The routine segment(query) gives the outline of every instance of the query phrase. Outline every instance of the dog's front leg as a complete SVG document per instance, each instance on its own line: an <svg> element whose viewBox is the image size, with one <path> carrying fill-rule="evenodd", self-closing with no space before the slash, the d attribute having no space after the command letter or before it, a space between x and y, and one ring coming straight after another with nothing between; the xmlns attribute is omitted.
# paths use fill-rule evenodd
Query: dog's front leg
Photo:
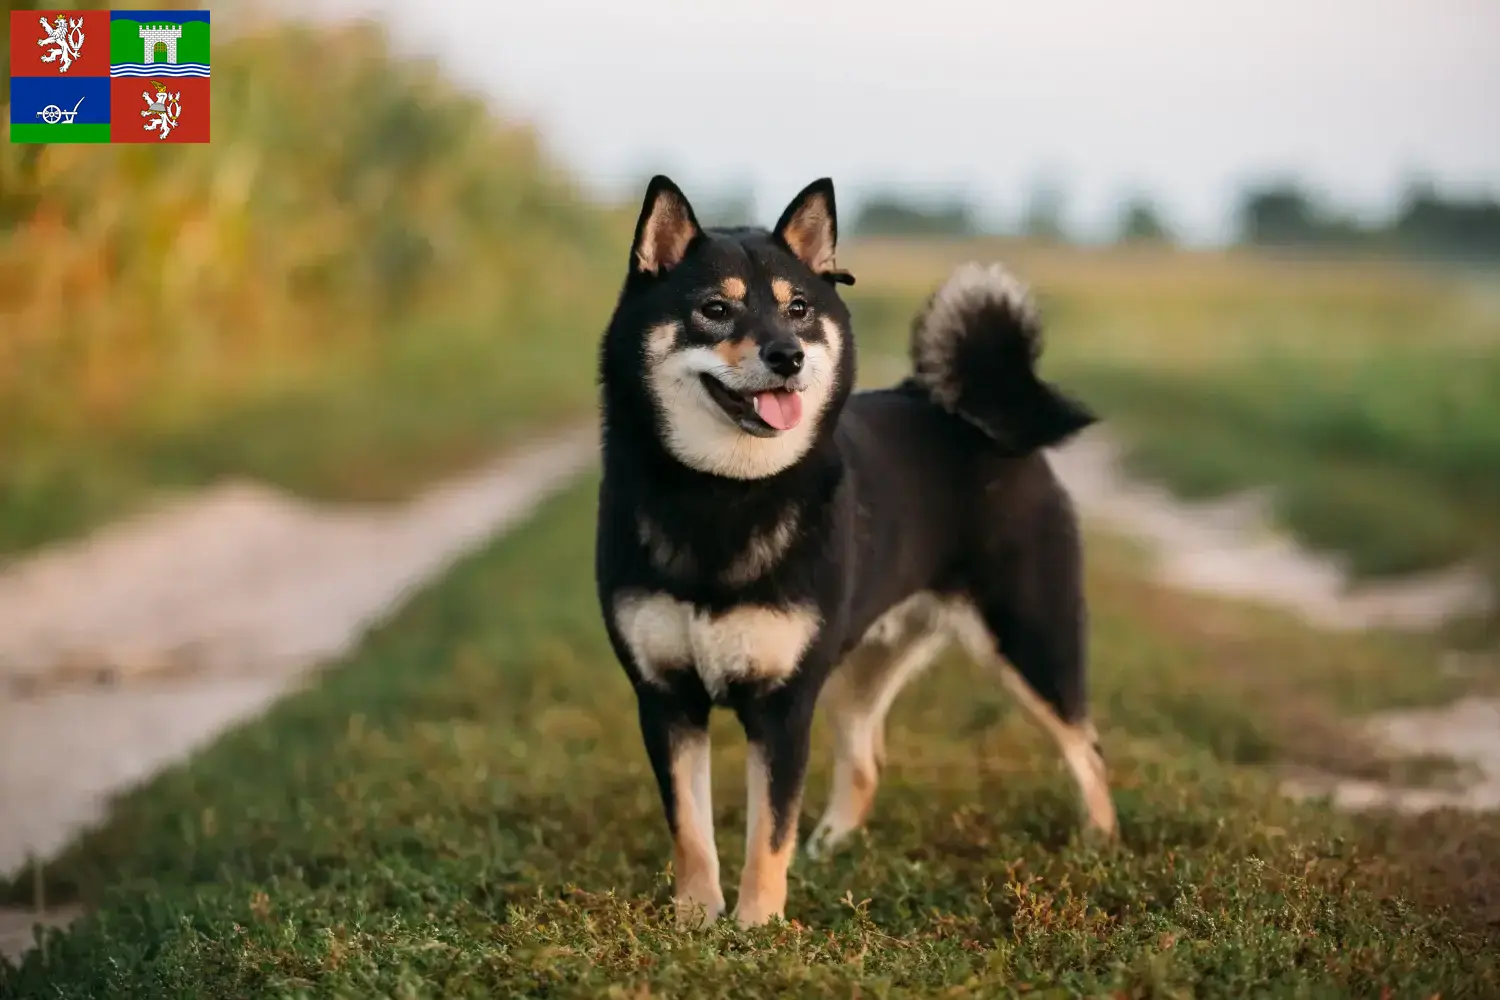
<svg viewBox="0 0 1500 1000"><path fill-rule="evenodd" d="M801 798L808 761L811 723L817 695L815 685L793 683L769 694L735 705L749 742L747 757L747 823L746 860L734 917L743 927L756 925L784 916L787 893L787 874L796 846Z"/></svg>
<svg viewBox="0 0 1500 1000"><path fill-rule="evenodd" d="M725 910L712 817L707 703L697 705L647 683L637 689L640 723L645 744L658 784L673 842L674 892L678 924L691 927L716 920Z"/></svg>

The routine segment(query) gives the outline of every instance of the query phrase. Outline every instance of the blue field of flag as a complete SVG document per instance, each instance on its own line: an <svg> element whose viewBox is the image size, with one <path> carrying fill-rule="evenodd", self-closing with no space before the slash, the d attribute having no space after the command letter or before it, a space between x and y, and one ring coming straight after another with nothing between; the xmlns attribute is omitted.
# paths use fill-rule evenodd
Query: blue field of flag
<svg viewBox="0 0 1500 1000"><path fill-rule="evenodd" d="M11 77L11 122L17 124L47 123L109 124L111 119L111 93L109 79L104 77L87 77L67 78L55 77Z"/></svg>

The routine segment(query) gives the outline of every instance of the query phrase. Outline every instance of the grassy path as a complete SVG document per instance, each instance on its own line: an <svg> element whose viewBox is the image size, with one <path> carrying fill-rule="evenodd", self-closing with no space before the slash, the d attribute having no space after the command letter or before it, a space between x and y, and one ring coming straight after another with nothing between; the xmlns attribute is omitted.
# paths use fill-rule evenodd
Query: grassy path
<svg viewBox="0 0 1500 1000"><path fill-rule="evenodd" d="M1354 820L1280 798L1266 765L1295 762L1373 773L1390 768L1342 737L1342 713L1451 697L1432 650L1413 640L1320 635L1275 614L1181 595L1142 583L1134 553L1102 540L1093 545L1097 709L1118 788L1125 844L1104 854L1073 843L1074 805L1053 753L992 685L961 661L942 665L897 704L889 741L895 763L868 834L827 864L796 863L789 925L746 934L727 927L684 937L663 920L667 847L624 679L607 654L590 579L592 481L548 504L531 528L502 540L423 596L316 685L125 799L105 826L44 872L50 898L97 903L96 913L0 978L0 996L594 996L606 989L743 998L804 992L984 995L1009 992L1203 996L1492 995L1500 986L1500 889L1491 863L1500 842L1493 823L1459 815ZM737 871L744 817L741 740L721 719L715 757L716 810L728 878ZM827 776L820 751L807 810L819 805ZM30 898L33 878L25 872L4 893L14 903Z"/></svg>

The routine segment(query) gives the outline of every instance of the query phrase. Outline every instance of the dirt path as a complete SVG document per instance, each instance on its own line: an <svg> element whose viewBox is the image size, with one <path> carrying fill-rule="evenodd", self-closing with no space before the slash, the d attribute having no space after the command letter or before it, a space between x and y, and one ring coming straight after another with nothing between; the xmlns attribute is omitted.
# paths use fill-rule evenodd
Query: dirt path
<svg viewBox="0 0 1500 1000"><path fill-rule="evenodd" d="M12 873L31 856L49 858L102 816L110 797L183 758L227 728L256 716L306 678L312 668L350 651L366 632L458 559L517 521L594 459L598 432L591 427L542 440L489 468L438 486L407 505L377 508L319 507L254 485L230 484L32 558L0 576L0 873ZM0 951L14 954L31 943L34 913L0 911Z"/></svg>
<svg viewBox="0 0 1500 1000"><path fill-rule="evenodd" d="M1338 563L1303 549L1268 523L1264 494L1247 494L1212 503L1187 504L1159 487L1130 479L1121 470L1118 445L1097 428L1053 456L1054 466L1066 482L1084 518L1141 541L1152 554L1160 580L1183 589L1257 602L1291 611L1320 628L1345 631L1377 628L1428 631L1455 617L1489 610L1494 600L1485 578L1469 567L1356 588ZM1471 697L1438 709L1389 713L1363 720L1362 727L1372 743L1400 756L1441 755L1467 766L1474 779L1455 789L1401 788L1375 782L1309 774L1287 782L1283 789L1293 796L1329 796L1341 809L1388 807L1412 812L1447 807L1482 810L1500 809L1500 700Z"/></svg>
<svg viewBox="0 0 1500 1000"><path fill-rule="evenodd" d="M1353 631L1381 628L1427 631L1465 613L1484 613L1492 600L1485 577L1469 567L1353 588L1345 571L1336 561L1308 551L1269 525L1266 494L1246 493L1211 503L1185 503L1160 487L1128 478L1121 470L1118 445L1105 433L1095 429L1054 455L1054 467L1067 484L1081 512L1094 521L1143 541L1155 555L1161 580L1179 588L1278 606L1326 630Z"/></svg>

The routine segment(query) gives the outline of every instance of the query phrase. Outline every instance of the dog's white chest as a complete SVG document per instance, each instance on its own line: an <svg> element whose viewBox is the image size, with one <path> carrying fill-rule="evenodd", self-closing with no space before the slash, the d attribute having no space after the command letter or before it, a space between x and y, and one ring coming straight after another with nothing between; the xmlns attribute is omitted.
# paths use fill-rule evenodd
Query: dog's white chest
<svg viewBox="0 0 1500 1000"><path fill-rule="evenodd" d="M750 680L781 682L796 671L820 624L818 615L810 608L745 605L714 615L665 595L626 591L614 599L614 621L642 676L658 684L669 670L694 669L710 693L721 694L730 682Z"/></svg>

